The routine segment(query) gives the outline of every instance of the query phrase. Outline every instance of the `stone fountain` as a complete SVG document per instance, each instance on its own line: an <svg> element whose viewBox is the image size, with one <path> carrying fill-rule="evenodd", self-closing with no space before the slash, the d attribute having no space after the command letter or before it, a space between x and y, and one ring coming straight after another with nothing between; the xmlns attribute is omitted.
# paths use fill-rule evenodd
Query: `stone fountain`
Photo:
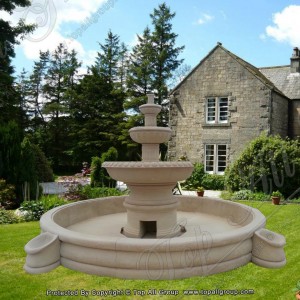
<svg viewBox="0 0 300 300"><path fill-rule="evenodd" d="M24 268L28 273L37 274L50 271L60 265L86 273L114 277L144 279L173 279L207 275L231 270L251 262L263 267L276 268L283 266L286 262L284 251L285 240L283 236L265 229L266 218L256 209L241 204L214 198L190 196L174 196L172 190L177 182L189 177L193 169L191 162L167 162L159 161L159 144L168 141L171 135L170 128L157 126L156 117L162 107L154 103L154 95L148 95L148 103L139 107L145 118L145 126L132 128L130 132L131 139L142 145L142 162L107 162L103 164L112 178L125 182L130 190L129 196L110 197L83 201L65 205L51 210L44 214L40 221L42 233L27 243L25 249L27 256Z"/></svg>

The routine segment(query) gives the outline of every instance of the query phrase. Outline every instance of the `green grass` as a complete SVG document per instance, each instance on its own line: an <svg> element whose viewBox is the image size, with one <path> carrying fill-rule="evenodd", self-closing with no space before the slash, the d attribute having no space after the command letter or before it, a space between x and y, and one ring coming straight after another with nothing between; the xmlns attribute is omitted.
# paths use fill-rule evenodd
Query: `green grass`
<svg viewBox="0 0 300 300"><path fill-rule="evenodd" d="M244 201L243 203L259 209L267 218L267 228L284 235L287 241L285 249L287 260L287 265L280 269L267 269L259 267L251 263L229 272L217 274L207 277L195 277L187 279L167 281L126 280L88 275L60 267L46 274L36 275L26 274L23 269L26 255L23 249L25 244L31 239L39 234L39 222L33 222L0 226L0 299L99 299L209 299L284 299L295 299L292 290L300 279L299 265L300 259L299 243L300 213L300 205L291 204L287 205L274 206L267 202L254 202ZM96 290L121 290L130 289L132 296L102 297L91 296L65 297L46 296L46 290L80 290L82 289L87 291ZM189 289L197 290L204 289L208 290L223 289L251 289L255 290L255 295L231 296L183 296L182 291ZM179 296L153 296L149 295L143 296L134 295L134 290L143 290L147 293L149 289L179 290Z"/></svg>

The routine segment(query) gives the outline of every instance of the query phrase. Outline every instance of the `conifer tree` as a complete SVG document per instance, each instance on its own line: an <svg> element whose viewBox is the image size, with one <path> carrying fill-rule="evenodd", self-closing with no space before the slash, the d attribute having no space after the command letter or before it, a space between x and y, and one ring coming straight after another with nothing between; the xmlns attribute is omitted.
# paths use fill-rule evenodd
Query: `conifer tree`
<svg viewBox="0 0 300 300"><path fill-rule="evenodd" d="M136 112L138 112L138 107L145 102L146 94L153 91L153 59L154 55L153 50L151 33L149 27L144 30L142 37L138 35L138 44L133 47L131 57L131 63L129 67L128 73L127 84L129 99L130 99L125 105L125 109L132 109Z"/></svg>
<svg viewBox="0 0 300 300"><path fill-rule="evenodd" d="M0 117L0 123L6 123L14 119L21 127L22 123L22 112L19 105L20 103L19 93L15 90L13 74L14 69L10 61L15 57L15 53L14 49L15 45L19 44L19 40L24 38L26 34L31 33L34 29L34 25L26 25L23 20L20 20L16 26L12 26L11 23L0 18L0 108L1 112ZM5 11L11 14L16 7L17 6L25 7L30 5L30 1L26 0L0 0L0 12Z"/></svg>
<svg viewBox="0 0 300 300"><path fill-rule="evenodd" d="M117 81L118 67L118 63L120 58L120 45L119 36L114 34L109 30L107 37L104 44L99 43L100 48L101 52L98 52L95 65L101 75L107 79L111 83Z"/></svg>
<svg viewBox="0 0 300 300"><path fill-rule="evenodd" d="M70 159L68 156L68 152L70 144L70 134L69 130L70 124L70 107L74 89L77 82L77 72L80 65L77 60L75 51L69 52L67 48L62 44L59 44L57 48L50 57L49 66L45 75L45 83L43 87L43 96L47 101L44 106L43 111L48 120L47 125L47 135L43 149L48 157L52 160L54 168L57 168L66 165Z"/></svg>
<svg viewBox="0 0 300 300"><path fill-rule="evenodd" d="M176 39L178 35L172 31L172 25L171 20L175 17L175 13L171 13L170 9L164 2L150 14L154 28L152 35L153 55L153 75L154 79L153 84L153 88L156 94L156 102L161 105L165 103L164 100L166 100L168 95L168 80L172 79L172 74L180 65L183 61L183 59L178 59L178 57L183 50L185 46L176 47ZM168 113L166 107L164 107L161 116L160 124L165 125L168 123Z"/></svg>
<svg viewBox="0 0 300 300"><path fill-rule="evenodd" d="M44 52L40 51L39 57L39 61L34 62L33 71L29 78L29 89L28 102L32 108L31 115L31 121L34 131L38 130L39 126L45 122L45 118L42 110L43 108L43 89L45 81L45 75L47 72L48 64L50 59L50 55L49 51Z"/></svg>
<svg viewBox="0 0 300 300"><path fill-rule="evenodd" d="M164 98L167 94L167 82L172 76L172 72L176 70L180 66L184 59L178 59L179 54L184 50L184 46L176 47L176 39L179 35L172 32L172 27L171 20L175 17L175 13L171 13L170 8L164 3L159 5L158 9L154 9L154 13L150 14L154 28L152 35L152 41L154 49L154 68L155 76L154 84L157 90L158 101L160 105Z"/></svg>

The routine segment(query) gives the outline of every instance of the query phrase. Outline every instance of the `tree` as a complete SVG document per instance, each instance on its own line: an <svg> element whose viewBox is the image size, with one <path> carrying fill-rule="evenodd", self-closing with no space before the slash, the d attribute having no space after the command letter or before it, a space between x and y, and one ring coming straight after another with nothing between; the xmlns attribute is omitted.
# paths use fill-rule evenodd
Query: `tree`
<svg viewBox="0 0 300 300"><path fill-rule="evenodd" d="M76 162L90 161L91 157L96 156L100 153L106 152L110 146L120 148L120 144L118 137L124 116L123 111L123 105L124 95L118 90L114 88L114 83L107 81L106 77L99 73L96 67L92 67L88 75L84 76L76 88L76 95L72 103L72 111L71 115L73 120L72 134L74 142L72 149L73 156Z"/></svg>
<svg viewBox="0 0 300 300"><path fill-rule="evenodd" d="M102 76L111 83L117 81L118 77L118 64L121 55L121 51L119 37L120 36L113 34L110 29L104 44L99 43L101 51L97 55L95 67L99 70L100 75Z"/></svg>
<svg viewBox="0 0 300 300"><path fill-rule="evenodd" d="M59 44L57 48L50 57L49 66L45 75L45 83L43 87L43 95L46 100L43 110L43 112L47 117L47 134L44 147L43 147L48 157L50 157L53 163L54 168L57 168L71 164L68 152L71 143L69 139L70 135L70 107L74 93L75 87L77 83L77 72L80 65L77 60L75 51L69 52L67 48L62 44Z"/></svg>
<svg viewBox="0 0 300 300"><path fill-rule="evenodd" d="M0 119L0 123L6 123L10 120L15 120L18 124L23 122L21 117L22 113L20 106L20 97L14 86L14 79L12 75L14 71L11 61L15 56L14 46L20 43L19 41L25 37L25 35L33 31L35 26L31 25L26 25L23 20L20 20L16 26L12 26L11 23L0 18L0 90L0 106L1 112ZM30 5L30 1L26 0L4 0L0 2L0 11L5 11L11 14L16 7L17 6L25 7Z"/></svg>
<svg viewBox="0 0 300 300"><path fill-rule="evenodd" d="M43 90L45 78L46 72L47 74L48 64L50 59L50 55L49 51L44 52L40 51L39 57L39 61L35 61L32 74L30 75L28 83L29 85L27 90L28 94L27 102L31 108L29 111L31 122L31 128L35 133L39 129L41 125L45 125L45 118L42 110L43 108Z"/></svg>
<svg viewBox="0 0 300 300"><path fill-rule="evenodd" d="M161 105L168 95L168 81L172 76L172 72L178 68L183 61L183 59L178 59L179 54L184 50L184 46L176 47L176 39L178 35L172 32L172 27L171 20L175 17L175 13L171 13L170 9L164 2L150 15L154 29L152 36L152 44L154 49L153 54L154 54L153 61L153 76L154 78L153 87L156 94L156 102ZM161 124L167 124L168 118L166 112L162 114Z"/></svg>
<svg viewBox="0 0 300 300"><path fill-rule="evenodd" d="M129 60L128 49L124 43L121 43L119 55L118 70L117 74L119 87L124 93L126 89L127 89L126 84L128 73L129 64Z"/></svg>
<svg viewBox="0 0 300 300"><path fill-rule="evenodd" d="M20 201L22 194L21 182L21 178L20 174L22 166L21 161L21 143L23 136L22 132L18 124L14 121L10 121L6 124L0 124L0 178L3 178L7 183L15 186L18 201ZM17 207L19 203L15 203L15 207Z"/></svg>
<svg viewBox="0 0 300 300"><path fill-rule="evenodd" d="M151 32L148 26L144 31L142 36L138 36L138 44L133 47L131 57L131 63L128 70L127 84L129 99L125 104L125 109L130 109L137 113L139 106L145 103L146 95L153 91L153 57L154 55L153 50Z"/></svg>

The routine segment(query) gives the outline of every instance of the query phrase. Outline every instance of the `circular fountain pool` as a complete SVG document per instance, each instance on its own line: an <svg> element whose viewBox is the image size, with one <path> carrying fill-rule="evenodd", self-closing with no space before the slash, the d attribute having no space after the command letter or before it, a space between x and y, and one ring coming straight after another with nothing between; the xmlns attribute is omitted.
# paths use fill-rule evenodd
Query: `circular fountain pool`
<svg viewBox="0 0 300 300"><path fill-rule="evenodd" d="M244 205L212 198L189 196L177 196L180 204L178 211L178 226L183 225L187 231L179 237L157 239L152 237L139 239L126 237L119 231L126 223L126 211L123 205L125 196L82 201L53 209L42 216L40 223L42 231L56 235L60 241L60 263L65 267L87 273L114 277L148 279L167 279L184 278L192 276L203 276L233 269L243 265L251 261L252 253L252 239L254 232L265 226L265 217L257 210Z"/></svg>

